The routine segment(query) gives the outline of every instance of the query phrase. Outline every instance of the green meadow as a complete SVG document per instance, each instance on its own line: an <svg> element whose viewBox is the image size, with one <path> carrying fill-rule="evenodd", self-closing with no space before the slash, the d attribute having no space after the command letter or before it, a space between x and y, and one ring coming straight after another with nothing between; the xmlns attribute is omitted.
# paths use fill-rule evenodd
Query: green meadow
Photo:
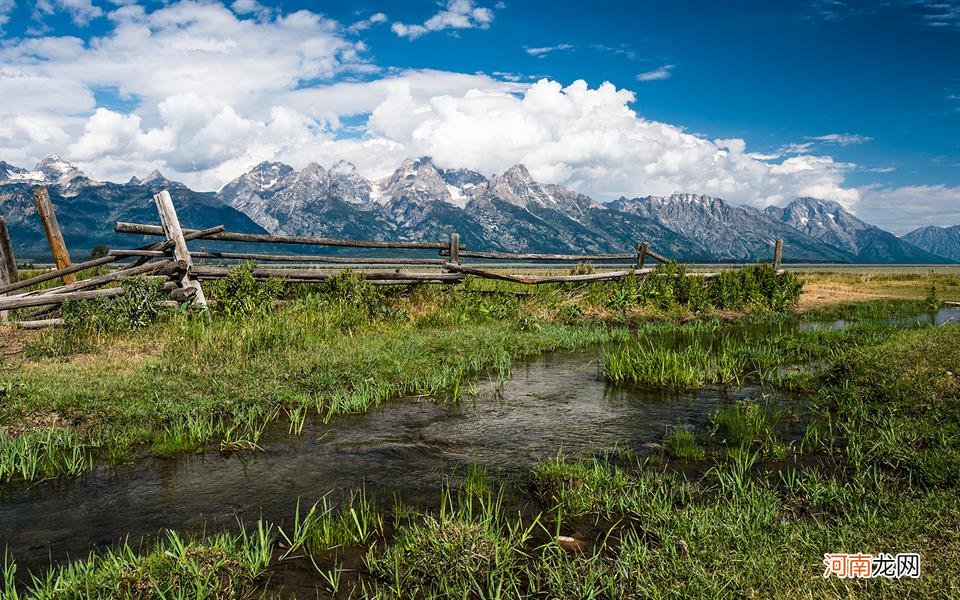
<svg viewBox="0 0 960 600"><path fill-rule="evenodd" d="M78 477L92 468L188 452L259 452L266 426L280 422L296 437L308 419L336 423L336 415L363 412L409 395L456 403L479 377L506 382L516 362L550 350L602 347L598 376L622 388L680 390L749 386L768 391L718 407L700 424L663 423L660 443L645 453L617 446L591 457L567 456L561 448L518 477L505 479L476 466L450 476L429 508L373 500L361 488L343 503L291 498L291 514L281 522L245 521L231 529L192 535L170 531L145 547L130 541L29 575L6 553L1 592L4 598L289 598L278 574L294 569L307 575L319 598L939 598L960 596L960 325L901 324L890 320L936 310L959 288L954 275L910 276L913 292L892 298L846 298L830 305L810 300L803 275L777 276L768 265L725 271L714 280L687 276L683 267L670 265L643 279L530 287L469 279L460 286L383 289L347 273L319 286L257 281L241 266L207 292L214 302L209 313L155 307L161 291L148 282L126 282L127 296L64 306L65 326L24 336L21 351L0 363L0 486L23 486L45 479ZM920 578L824 579L824 553L920 553ZM842 320L844 328L806 328L800 322ZM828 284L818 273L814 294Z"/></svg>

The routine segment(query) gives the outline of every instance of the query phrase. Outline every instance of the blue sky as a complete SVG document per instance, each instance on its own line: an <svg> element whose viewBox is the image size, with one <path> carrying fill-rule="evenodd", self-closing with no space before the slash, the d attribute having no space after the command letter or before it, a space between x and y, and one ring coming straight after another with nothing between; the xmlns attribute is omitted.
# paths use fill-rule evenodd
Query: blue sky
<svg viewBox="0 0 960 600"><path fill-rule="evenodd" d="M493 2L476 1L332 2L140 3L139 7L106 0L1 1L0 93L17 96L6 117L19 125L0 130L0 160L28 162L54 150L102 178L120 178L157 166L197 187L214 189L261 159L280 159L300 167L313 159L328 165L336 156L352 160L369 176L380 176L408 154L430 153L441 163L495 171L522 160L539 179L572 186L604 200L623 194L705 192L760 206L808 193L840 201L864 217L900 233L920 224L960 223L960 3L943 1L770 3L766 2ZM24 90L65 99L37 107ZM124 60L134 40L157 50ZM284 39L301 45L289 57Z"/></svg>

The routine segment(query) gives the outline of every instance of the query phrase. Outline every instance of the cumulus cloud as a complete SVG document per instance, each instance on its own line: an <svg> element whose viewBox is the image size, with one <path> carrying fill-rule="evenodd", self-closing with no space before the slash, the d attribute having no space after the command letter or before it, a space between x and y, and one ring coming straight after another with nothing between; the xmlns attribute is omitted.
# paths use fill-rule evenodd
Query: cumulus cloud
<svg viewBox="0 0 960 600"><path fill-rule="evenodd" d="M384 76L364 58L363 43L347 40L345 27L309 11L254 19L238 17L236 10L257 9L181 1L150 11L132 4L111 11L112 31L88 42L66 36L13 40L0 50L0 158L28 166L48 153L63 153L98 178L120 180L157 168L197 189L216 189L262 160L281 160L300 168L312 160L328 165L339 159L352 160L367 177L385 176L408 156L431 155L441 166L474 168L491 175L523 162L540 181L567 185L605 201L616 197L689 191L760 205L785 202L799 195L813 195L857 206L861 194L844 184L844 175L854 166L804 152L785 159L751 153L742 139L712 140L684 131L682 127L647 119L633 109L634 95L607 82L593 89L581 80L567 86L545 79L529 84L481 75L425 70L396 71ZM97 105L94 92L105 90L124 100L125 109ZM450 3L447 9L477 21L474 4ZM348 81L338 76L371 73L376 78ZM347 116L354 125L349 131L342 122Z"/></svg>
<svg viewBox="0 0 960 600"><path fill-rule="evenodd" d="M636 79L643 82L667 79L672 76L672 72L676 65L668 64L669 65L664 65L654 70L640 73L636 76Z"/></svg>
<svg viewBox="0 0 960 600"><path fill-rule="evenodd" d="M398 144L405 155L427 154L445 166L476 168L486 173L499 172L518 162L526 164L535 177L547 182L563 183L605 200L623 195L666 194L678 191L697 191L762 206L786 201L798 195L815 195L851 204L860 198L857 190L843 187L844 173L852 166L821 156L798 156L772 165L748 156L743 139L709 140L685 132L679 127L642 118L629 107L634 94L606 83L593 90L580 80L564 88L555 81L541 80L519 95L501 91L470 90L461 95L439 95L418 103L405 88L394 89L373 111L366 126L369 136Z"/></svg>
<svg viewBox="0 0 960 600"><path fill-rule="evenodd" d="M960 223L960 186L954 187L943 185L914 185L897 187L867 186L863 191L861 200L853 205L853 210L861 218L891 232L901 235L919 227L928 225L947 226Z"/></svg>
<svg viewBox="0 0 960 600"><path fill-rule="evenodd" d="M138 6L125 6L109 14L114 26L110 35L85 42L69 37L46 37L24 40L0 48L0 64L14 65L37 78L74 81L92 88L113 88L123 95L140 98L148 105L172 95L201 90L228 103L249 101L260 103L259 94L294 88L302 81L330 78L341 72L371 70L364 58L362 44L345 40L337 32L338 23L307 11L300 11L263 22L239 19L228 9L219 5L183 1L149 12Z"/></svg>
<svg viewBox="0 0 960 600"><path fill-rule="evenodd" d="M541 47L524 47L525 52L530 55L541 58L553 52L574 49L573 45L567 43L564 43L553 46Z"/></svg>
<svg viewBox="0 0 960 600"><path fill-rule="evenodd" d="M262 20L268 18L272 13L271 9L261 4L255 0L235 0L231 5L231 9L236 13L240 15L251 15Z"/></svg>
<svg viewBox="0 0 960 600"><path fill-rule="evenodd" d="M485 28L489 27L494 18L493 10L489 8L476 6L473 0L448 0L445 8L428 19L422 24L406 24L399 22L392 23L391 29L396 35L412 40L431 32L453 29L462 29Z"/></svg>

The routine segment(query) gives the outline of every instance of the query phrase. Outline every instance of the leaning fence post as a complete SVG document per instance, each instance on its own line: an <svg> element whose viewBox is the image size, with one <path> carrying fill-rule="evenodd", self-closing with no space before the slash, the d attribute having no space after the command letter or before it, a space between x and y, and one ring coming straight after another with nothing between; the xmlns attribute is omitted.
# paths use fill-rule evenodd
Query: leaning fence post
<svg viewBox="0 0 960 600"><path fill-rule="evenodd" d="M643 269L648 250L649 245L646 241L634 247L638 250L637 263L639 268Z"/></svg>
<svg viewBox="0 0 960 600"><path fill-rule="evenodd" d="M781 260L782 256L783 244L784 243L782 239L777 239L775 245L774 257L773 266L775 271L779 271L781 266Z"/></svg>
<svg viewBox="0 0 960 600"><path fill-rule="evenodd" d="M18 282L18 274L14 255L8 229L4 218L0 216L0 285L6 286ZM0 321L8 321L8 311L0 311Z"/></svg>
<svg viewBox="0 0 960 600"><path fill-rule="evenodd" d="M174 258L178 263L184 266L183 274L181 278L181 287L195 290L193 302L205 308L207 304L202 288L198 280L192 278L190 273L193 265L191 256L170 195L168 191L164 190L154 196L164 233L167 239L173 244Z"/></svg>
<svg viewBox="0 0 960 600"><path fill-rule="evenodd" d="M32 190L38 212L43 224L48 242L52 252L57 269L64 269L70 267L72 263L48 192L44 186L36 186ZM60 277L65 285L77 282L75 274L71 273Z"/></svg>
<svg viewBox="0 0 960 600"><path fill-rule="evenodd" d="M460 264L459 251L459 234L455 232L450 234L449 249L449 262L456 264Z"/></svg>

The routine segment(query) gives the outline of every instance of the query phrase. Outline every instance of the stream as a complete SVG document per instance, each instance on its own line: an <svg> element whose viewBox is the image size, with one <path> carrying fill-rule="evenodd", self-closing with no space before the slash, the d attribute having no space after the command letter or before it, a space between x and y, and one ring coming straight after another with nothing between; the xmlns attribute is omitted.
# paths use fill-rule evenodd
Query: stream
<svg viewBox="0 0 960 600"><path fill-rule="evenodd" d="M649 452L643 445L661 440L666 426L680 422L701 426L719 405L758 393L757 387L732 390L706 389L685 393L610 385L598 376L598 348L584 351L548 353L515 366L499 393L495 381L480 381L458 404L439 403L427 398L405 398L362 415L338 417L326 424L308 421L301 437L289 436L285 424L278 423L268 430L260 452L230 455L208 452L169 459L149 458L112 468L100 467L76 479L7 485L0 495L0 538L6 542L22 571L39 571L54 563L85 556L91 550L129 538L133 545L168 528L187 532L235 527L238 518L280 521L293 515L298 497L306 507L328 493L334 502L350 491L363 488L383 506L392 506L394 494L412 504L435 507L444 478L470 464L479 464L502 476L519 473L561 451L568 456L582 457L618 446Z"/></svg>
<svg viewBox="0 0 960 600"><path fill-rule="evenodd" d="M328 494L332 502L361 487L384 507L392 506L395 496L420 507L435 507L443 481L469 464L482 465L500 477L522 474L538 462L561 453L571 457L586 457L618 446L650 454L668 426L679 423L702 426L719 406L760 393L758 386L680 392L611 385L598 375L599 347L580 351L547 353L516 365L501 389L497 381L481 380L468 388L457 404L420 397L398 399L362 415L339 416L327 423L308 420L301 436L290 436L282 419L270 426L261 443L262 451L227 455L212 451L169 458L146 458L112 468L98 467L78 478L32 483L16 482L0 487L0 540L7 545L23 574L43 571L53 563L84 557L92 550L129 539L134 546L167 528L185 532L216 531L261 517L278 523L293 516L298 499L306 507ZM960 320L960 307L948 307L936 313L886 321L895 327L922 323L943 324ZM800 330L846 327L847 321L801 323ZM763 335L763 331L743 330L741 335Z"/></svg>

